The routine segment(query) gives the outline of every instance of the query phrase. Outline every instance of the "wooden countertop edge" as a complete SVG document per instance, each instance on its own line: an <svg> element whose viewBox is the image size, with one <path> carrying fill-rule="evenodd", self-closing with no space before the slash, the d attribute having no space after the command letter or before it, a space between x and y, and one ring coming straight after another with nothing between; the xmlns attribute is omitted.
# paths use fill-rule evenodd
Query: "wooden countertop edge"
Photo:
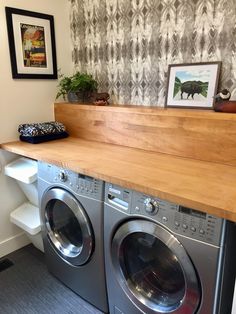
<svg viewBox="0 0 236 314"><path fill-rule="evenodd" d="M75 103L59 102L55 102L54 105L55 109L61 107L71 105L69 106L75 108L79 106L80 109L85 110L89 109L91 111L100 111L123 112L134 112L140 114L150 113L153 115L162 116L185 117L197 119L201 119L202 117L206 118L210 120L212 119L217 120L229 120L236 121L236 115L228 113L216 112L210 109L206 110L202 109L172 108L166 108L162 106L155 106L125 105L116 105L116 104L104 106L99 106L91 104L85 103Z"/></svg>
<svg viewBox="0 0 236 314"><path fill-rule="evenodd" d="M177 189L176 193L167 189L160 188L156 185L152 186L147 186L148 178L144 178L143 183L141 178L138 183L136 172L138 168L136 164L130 165L134 172L134 175L126 176L111 167L107 170L100 170L105 168L99 167L99 162L93 161L87 168L85 159L79 159L73 158L70 160L57 157L53 152L54 143L61 143L70 146L70 142L66 139L50 142L50 146L42 144L33 145L28 143L20 142L19 141L0 144L0 148L4 150L34 159L44 161L88 175L116 184L142 192L146 194L153 195L172 202L197 209L223 218L231 220L236 222L236 207L227 204L236 204L236 191L228 194L224 202L218 204L216 200L212 198L214 192L211 189L209 199L203 202L200 193L196 189L194 199L187 196L188 193L179 193ZM207 162L172 156L159 153L148 152L137 149L123 147L111 144L81 140L77 138L72 138L73 144L88 143L92 145L99 151L101 147L115 149L118 147L119 151L131 153L146 157L159 157L164 160L169 158L173 161L193 164L197 173L199 164L199 169L204 167L208 168L212 166L212 170L209 170L210 176L215 170L219 166L219 173L217 173L217 177L225 176L221 186L217 182L215 194L221 190L224 191L225 186L225 180L229 179L229 183L226 184L226 188L229 187L235 175L236 180L236 167L220 164L215 164ZM214 177L210 177L209 185L214 188ZM176 182L178 186L181 182L183 175L180 173L180 182ZM194 180L195 177L191 177L187 180ZM51 152L46 153L49 146ZM198 178L198 184L202 180ZM178 174L174 176L178 179ZM202 193L202 188L198 190ZM233 171L233 175L229 174Z"/></svg>

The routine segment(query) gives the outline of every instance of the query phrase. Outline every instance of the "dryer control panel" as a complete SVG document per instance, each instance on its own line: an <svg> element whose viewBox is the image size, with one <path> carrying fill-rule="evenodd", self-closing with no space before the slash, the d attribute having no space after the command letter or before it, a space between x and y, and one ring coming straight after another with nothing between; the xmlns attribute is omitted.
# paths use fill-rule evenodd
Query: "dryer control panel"
<svg viewBox="0 0 236 314"><path fill-rule="evenodd" d="M104 196L104 181L100 180L94 178L83 174L79 174L67 169L62 168L55 165L50 164L43 162L38 162L38 177L43 180L53 185L56 185L66 187L70 190L75 193L95 199L102 201Z"/></svg>

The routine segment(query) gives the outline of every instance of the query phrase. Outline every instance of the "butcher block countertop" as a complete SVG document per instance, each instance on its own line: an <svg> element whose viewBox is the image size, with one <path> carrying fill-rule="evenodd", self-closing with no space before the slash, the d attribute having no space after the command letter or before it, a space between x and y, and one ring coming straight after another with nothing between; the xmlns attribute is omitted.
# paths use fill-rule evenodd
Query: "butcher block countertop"
<svg viewBox="0 0 236 314"><path fill-rule="evenodd" d="M18 141L1 144L1 148L7 151L35 159L47 162L107 181L116 184L152 195L186 206L228 219L236 222L236 166L213 162L196 160L196 159L180 157L168 154L148 151L138 148L134 148L82 139L74 137L70 137L66 139L48 142L35 145Z"/></svg>

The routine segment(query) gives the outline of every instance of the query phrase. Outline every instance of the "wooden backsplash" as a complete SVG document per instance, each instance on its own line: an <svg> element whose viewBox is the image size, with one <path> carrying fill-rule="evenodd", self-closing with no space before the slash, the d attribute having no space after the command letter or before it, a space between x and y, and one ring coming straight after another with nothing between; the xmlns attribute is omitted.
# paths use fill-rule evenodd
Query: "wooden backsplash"
<svg viewBox="0 0 236 314"><path fill-rule="evenodd" d="M55 103L55 119L65 124L70 135L74 137L132 147L156 152L160 152L178 156L232 165L236 166L236 115L232 114L217 113L211 110L177 109L164 109L151 107L133 106L98 106L64 103Z"/></svg>

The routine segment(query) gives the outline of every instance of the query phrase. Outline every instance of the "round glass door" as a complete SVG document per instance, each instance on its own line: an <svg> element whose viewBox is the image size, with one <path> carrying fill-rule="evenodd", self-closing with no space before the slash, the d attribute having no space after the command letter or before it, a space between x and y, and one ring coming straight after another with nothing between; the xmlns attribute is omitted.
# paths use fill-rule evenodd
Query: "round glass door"
<svg viewBox="0 0 236 314"><path fill-rule="evenodd" d="M85 264L90 259L94 245L94 241L93 234L90 222L84 210L76 198L72 196L69 192L59 188L53 188L45 193L42 202L44 213L45 225L48 239L55 250L63 259L72 264L77 266Z"/></svg>
<svg viewBox="0 0 236 314"><path fill-rule="evenodd" d="M121 226L115 234L112 243L112 260L118 280L123 290L134 303L145 312L148 309L150 313L179 313L193 314L197 308L200 300L200 290L198 280L193 265L184 248L172 234L161 226L151 222L143 220L134 220L127 222Z"/></svg>

